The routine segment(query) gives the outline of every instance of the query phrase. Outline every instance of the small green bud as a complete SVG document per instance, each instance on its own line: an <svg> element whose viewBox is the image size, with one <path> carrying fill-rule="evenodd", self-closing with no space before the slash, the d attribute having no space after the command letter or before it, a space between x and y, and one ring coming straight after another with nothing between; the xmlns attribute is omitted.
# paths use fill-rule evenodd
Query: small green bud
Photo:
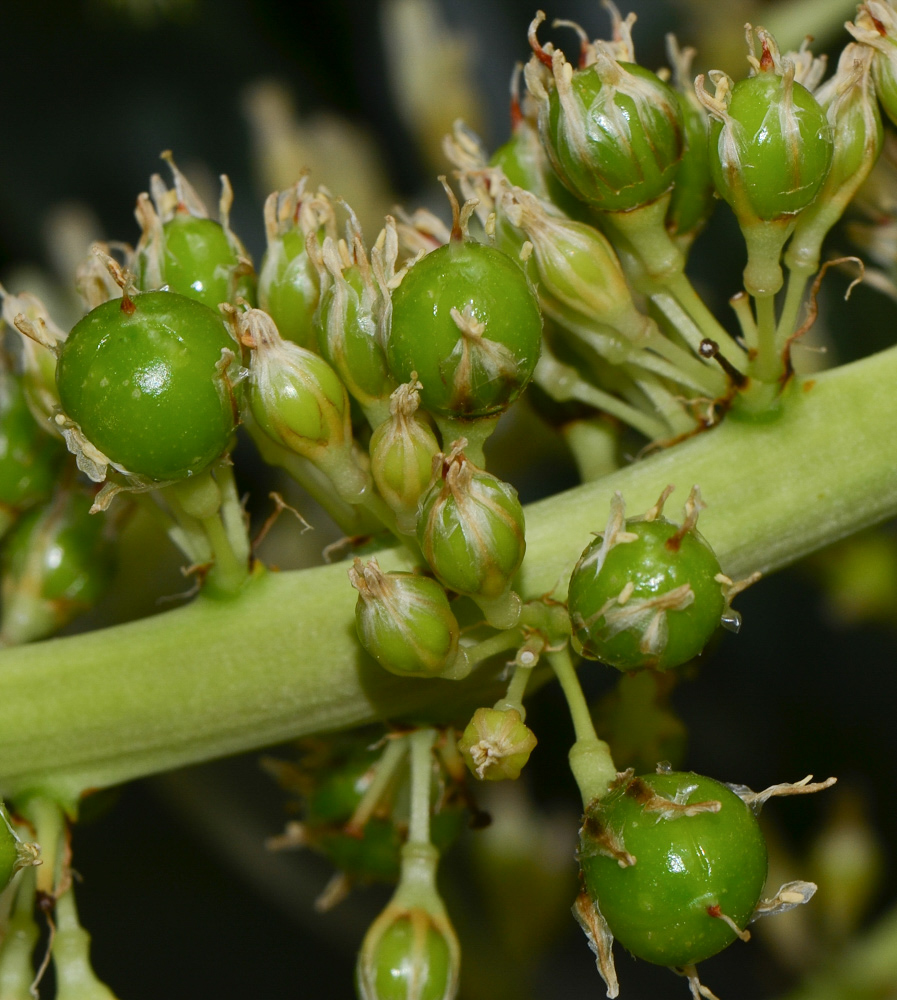
<svg viewBox="0 0 897 1000"><path fill-rule="evenodd" d="M884 139L882 124L871 80L871 69L876 51L865 44L850 43L842 50L836 74L813 95L825 111L834 137L833 156L831 168L815 201L799 215L785 258L789 266L812 274L818 267L822 242L828 232L841 216L868 175L880 155Z"/></svg>
<svg viewBox="0 0 897 1000"><path fill-rule="evenodd" d="M58 491L50 503L23 516L10 533L3 552L2 609L0 616L0 645L15 645L47 637L96 604L112 583L115 566L114 533L108 519L90 514L93 498L78 488L63 488Z"/></svg>
<svg viewBox="0 0 897 1000"><path fill-rule="evenodd" d="M345 241L325 237L318 256L321 290L320 302L314 321L321 353L337 372L351 395L360 403L374 427L389 415L388 399L396 384L389 371L381 337L382 317L388 301L388 290L384 287L394 269L397 241L393 220L389 219L369 259L357 219L352 214L349 226L349 239ZM383 292L378 286L376 277L382 277Z"/></svg>
<svg viewBox="0 0 897 1000"><path fill-rule="evenodd" d="M248 403L253 417L263 431L277 443L315 464L332 479L342 497L351 501L367 488L368 478L356 465L352 451L352 430L348 395L338 375L322 357L281 337L272 319L260 309L235 314L239 340L252 349L248 394Z"/></svg>
<svg viewBox="0 0 897 1000"><path fill-rule="evenodd" d="M372 474L379 493L395 513L399 530L411 535L415 532L420 498L431 482L433 458L440 450L435 434L418 414L420 383L415 380L416 373L412 373L413 380L397 388L392 394L390 402L391 417L377 427L372 436L369 446Z"/></svg>
<svg viewBox="0 0 897 1000"><path fill-rule="evenodd" d="M16 329L21 335L20 342L22 349L22 386L29 409L38 425L54 436L63 438L54 420L61 406L56 381L56 359L67 335L54 323L42 302L32 294L11 295L0 285L3 319L10 329Z"/></svg>
<svg viewBox="0 0 897 1000"><path fill-rule="evenodd" d="M519 711L515 709L499 710L479 707L459 740L458 747L470 771L480 779L494 781L518 778L537 742L535 735L523 722Z"/></svg>
<svg viewBox="0 0 897 1000"><path fill-rule="evenodd" d="M466 655L458 647L460 630L442 585L430 578L408 573L384 573L374 558L366 565L357 557L349 573L350 581L359 594L355 613L357 634L366 651L384 668L400 676L448 676L455 678L465 673Z"/></svg>
<svg viewBox="0 0 897 1000"><path fill-rule="evenodd" d="M580 69L574 69L560 50L540 45L535 34L545 15L539 12L530 27L529 38L534 53L525 69L526 85L539 106L539 128L547 154L560 179L577 198L604 211L628 211L654 201L671 188L682 156L684 127L679 103L672 89L653 73L635 63L628 22L618 24L623 33L613 44L598 40L584 46Z"/></svg>
<svg viewBox="0 0 897 1000"><path fill-rule="evenodd" d="M394 897L367 932L359 954L357 966L357 987L360 1000L455 1000L460 962L460 947L435 886L436 852L430 845L410 843L403 850L402 879Z"/></svg>
<svg viewBox="0 0 897 1000"><path fill-rule="evenodd" d="M421 399L426 410L443 417L465 419L499 415L519 396L532 377L541 347L542 321L538 301L520 267L508 255L493 247L457 238L427 254L410 267L393 293L386 355L393 375L399 382L409 382L414 371L422 384Z"/></svg>
<svg viewBox="0 0 897 1000"><path fill-rule="evenodd" d="M709 120L706 110L696 97L691 82L691 64L695 49L680 49L673 35L667 35L668 53L673 69L674 92L679 104L684 124L684 149L666 216L666 226L671 235L687 247L701 231L712 213L716 203L714 186L711 172L708 146Z"/></svg>
<svg viewBox="0 0 897 1000"><path fill-rule="evenodd" d="M626 672L646 668L665 670L683 664L700 653L720 623L728 604L722 588L727 581L712 550L696 529L698 514L703 505L695 488L686 502L686 519L680 527L660 516L669 487L654 507L642 517L626 519L621 494L615 494L606 530L586 547L571 576L568 595L568 607L574 631L574 643L585 657L599 660Z"/></svg>
<svg viewBox="0 0 897 1000"><path fill-rule="evenodd" d="M424 556L438 579L448 588L471 597L481 608L490 624L499 628L513 627L519 615L520 601L511 589L511 581L522 563L525 551L524 513L513 487L472 464L464 455L465 439L459 439L448 455L438 454L434 460L435 480L422 500L417 535Z"/></svg>
<svg viewBox="0 0 897 1000"><path fill-rule="evenodd" d="M551 213L539 199L518 187L504 187L497 198L501 213L516 227L524 232L531 245L540 297L548 314L561 322L572 314L574 323L586 319L615 329L628 340L636 343L643 342L654 327L653 321L639 312L634 303L617 256L607 238L592 226Z"/></svg>
<svg viewBox="0 0 897 1000"><path fill-rule="evenodd" d="M210 219L202 201L173 161L169 151L163 154L171 169L175 185L174 189L168 189L158 174L151 178L151 188L155 207L146 194L139 196L135 214L143 232L133 255L138 290L145 291L166 288L201 302L214 310L222 302L236 302L237 298L255 302L255 276L251 261L242 243L230 228L229 217L233 196L229 180L222 175L222 190L219 206L220 223Z"/></svg>
<svg viewBox="0 0 897 1000"><path fill-rule="evenodd" d="M49 498L53 490L59 465L64 451L60 443L39 427L28 407L20 381L13 373L0 368L0 537L20 511Z"/></svg>
<svg viewBox="0 0 897 1000"><path fill-rule="evenodd" d="M848 22L845 26L858 42L871 47L875 53L872 63L872 70L878 97L887 115L893 123L897 123L897 13L891 5L880 0L870 0L859 5L855 23Z"/></svg>
<svg viewBox="0 0 897 1000"><path fill-rule="evenodd" d="M267 245L260 269L258 290L259 306L272 317L282 337L310 350L317 350L318 345L313 320L320 296L320 276L307 248L309 236L318 241L325 236L337 237L333 207L327 195L322 190L313 195L306 195L307 174L294 186L284 191L272 193L265 202L264 211Z"/></svg>

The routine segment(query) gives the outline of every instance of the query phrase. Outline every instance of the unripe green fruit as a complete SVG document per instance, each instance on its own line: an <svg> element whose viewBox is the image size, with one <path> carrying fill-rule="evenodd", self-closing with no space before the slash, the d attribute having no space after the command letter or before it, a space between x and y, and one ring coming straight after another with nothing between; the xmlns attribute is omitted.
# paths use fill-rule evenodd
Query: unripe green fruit
<svg viewBox="0 0 897 1000"><path fill-rule="evenodd" d="M586 810L580 836L579 860L586 889L616 939L635 956L653 963L680 968L707 959L732 943L743 930L751 919L761 895L767 872L767 849L756 818L746 804L724 784L689 772L669 772L633 778L630 773L606 796L593 802Z"/></svg>
<svg viewBox="0 0 897 1000"><path fill-rule="evenodd" d="M177 480L200 471L226 451L236 424L236 404L222 369L223 352L234 351L237 346L217 313L196 301L173 292L158 291L110 301L95 308L74 327L64 343L57 363L56 376L62 406L67 416L77 423L88 440L114 463L130 472L158 480Z"/></svg>
<svg viewBox="0 0 897 1000"><path fill-rule="evenodd" d="M692 525L682 528L661 517L648 521L633 519L626 521L621 540L606 542L608 532L587 545L571 576L568 599L575 644L583 655L626 671L647 668L665 670L681 665L700 653L720 623L726 604L720 581L721 567L712 549Z"/></svg>
<svg viewBox="0 0 897 1000"><path fill-rule="evenodd" d="M760 221L770 221L799 212L812 203L828 172L832 156L832 136L826 115L811 93L799 83L785 80L774 72L762 72L736 83L731 92L725 124L717 120L711 126L710 151L711 172L718 192L732 207L742 225Z"/></svg>
<svg viewBox="0 0 897 1000"><path fill-rule="evenodd" d="M564 185L578 198L603 211L628 211L655 200L671 188L682 156L684 127L676 94L652 72L634 63L618 63L603 57L599 63L573 72L568 82L550 89L547 110L540 115L540 129L547 154Z"/></svg>
<svg viewBox="0 0 897 1000"><path fill-rule="evenodd" d="M492 247L470 241L452 241L424 256L411 267L392 296L392 316L387 345L387 359L396 381L408 383L415 371L422 385L421 398L424 407L432 413L451 418L470 418L500 414L520 395L532 376L541 348L542 320L538 302L522 270L509 256Z"/></svg>
<svg viewBox="0 0 897 1000"><path fill-rule="evenodd" d="M684 95L674 91L683 117L685 144L666 217L666 225L672 236L693 237L701 230L711 214L716 203L708 146L709 123L706 115Z"/></svg>
<svg viewBox="0 0 897 1000"><path fill-rule="evenodd" d="M451 951L444 935L435 928L426 913L421 910L411 910L407 914L397 917L383 933L371 958L371 962L375 969L373 993L368 994L370 1000L448 1000L447 991L453 976Z"/></svg>

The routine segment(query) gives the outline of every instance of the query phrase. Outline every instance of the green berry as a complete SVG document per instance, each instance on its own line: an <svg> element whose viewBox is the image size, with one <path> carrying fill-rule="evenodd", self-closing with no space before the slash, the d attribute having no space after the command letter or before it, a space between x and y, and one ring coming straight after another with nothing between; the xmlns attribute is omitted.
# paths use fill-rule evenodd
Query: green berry
<svg viewBox="0 0 897 1000"><path fill-rule="evenodd" d="M625 671L649 668L664 670L683 664L700 653L718 626L727 605L719 578L722 571L714 552L695 528L700 503L693 492L682 527L659 516L661 504L649 514L650 519L624 519L622 497L615 497L607 530L587 546L572 573L568 594L568 606L573 626L574 643L584 656L601 661Z"/></svg>
<svg viewBox="0 0 897 1000"><path fill-rule="evenodd" d="M453 966L451 950L445 937L434 925L425 911L416 909L396 918L382 934L370 959L373 969L371 988L364 989L361 994L367 1000L449 1000L454 994L449 988L453 978Z"/></svg>
<svg viewBox="0 0 897 1000"><path fill-rule="evenodd" d="M733 85L721 108L708 108L714 117L710 135L710 167L717 191L730 204L742 226L771 221L798 213L813 202L828 173L832 157L832 135L825 113L811 93L793 79L793 68L776 72L777 54L769 37L761 34L765 53L759 62L760 72Z"/></svg>
<svg viewBox="0 0 897 1000"><path fill-rule="evenodd" d="M236 422L236 405L226 369L236 345L218 314L203 304L173 292L159 291L113 300L96 307L74 327L63 346L57 364L57 384L64 413L79 425L86 439L120 469L156 480L180 480L205 468L228 448Z"/></svg>
<svg viewBox="0 0 897 1000"><path fill-rule="evenodd" d="M366 651L386 670L402 676L440 676L464 666L465 659L462 653L460 664L458 645L460 630L443 587L431 578L409 573L383 573L374 558L366 566L357 558L349 573L350 581L359 593L355 614L357 634Z"/></svg>
<svg viewBox="0 0 897 1000"><path fill-rule="evenodd" d="M672 772L633 777L629 772L606 797L596 800L586 810L580 836L579 860L586 889L616 939L635 956L656 964L680 968L695 964L719 952L743 934L758 904L767 874L767 850L757 820L744 801L722 783L687 772Z"/></svg>
<svg viewBox="0 0 897 1000"><path fill-rule="evenodd" d="M37 640L52 634L79 615L94 606L111 585L115 568L114 537L107 519L91 514L92 496L78 489L58 490L51 502L24 515L11 531L3 551L2 610L0 617L0 640L9 645Z"/></svg>
<svg viewBox="0 0 897 1000"><path fill-rule="evenodd" d="M187 214L178 214L163 226L164 248L162 276L165 283L171 290L196 300L213 309L223 302L234 302L238 296L254 301L254 279L249 275L240 273L239 260L222 226L216 221Z"/></svg>
<svg viewBox="0 0 897 1000"><path fill-rule="evenodd" d="M579 199L604 211L628 211L656 200L671 188L682 156L684 128L679 104L673 90L650 71L631 61L618 62L616 49L601 40L589 45L590 64L575 70L559 50L543 51L534 34L544 15L538 15L530 32L534 54L526 68L526 84L539 106L539 128L545 150L562 183Z"/></svg>
<svg viewBox="0 0 897 1000"><path fill-rule="evenodd" d="M262 262L259 278L259 304L273 319L284 338L310 349L316 346L317 339L312 320L320 297L320 282L315 268L309 259L302 233L294 229L282 234L275 245L269 245Z"/></svg>
<svg viewBox="0 0 897 1000"><path fill-rule="evenodd" d="M410 382L415 371L422 386L421 399L424 407L435 414L451 418L472 418L500 414L519 396L531 378L540 353L542 321L538 302L522 270L509 256L492 247L468 241L454 240L424 256L411 267L392 296L392 315L387 344L387 359L394 378L401 383Z"/></svg>

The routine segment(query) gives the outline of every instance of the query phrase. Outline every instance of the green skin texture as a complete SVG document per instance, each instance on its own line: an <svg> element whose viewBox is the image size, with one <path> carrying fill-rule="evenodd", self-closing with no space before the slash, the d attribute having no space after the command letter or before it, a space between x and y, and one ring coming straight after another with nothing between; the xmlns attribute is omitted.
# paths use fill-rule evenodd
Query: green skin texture
<svg viewBox="0 0 897 1000"><path fill-rule="evenodd" d="M640 535L637 541L617 544L608 552L599 573L588 559L602 544L598 538L585 549L571 577L567 604L574 626L574 639L583 655L623 670L650 668L665 670L678 666L699 655L719 625L725 606L720 584L714 578L721 570L718 560L705 540L695 531L688 532L673 550L666 544L676 536L679 527L663 518L650 522L627 521L626 530ZM690 585L695 597L693 603L684 609L665 611L668 633L666 647L656 656L645 654L638 647L648 621L610 636L604 616L594 618L608 600L616 597L630 581L635 587L628 604L662 595L684 584Z"/></svg>
<svg viewBox="0 0 897 1000"><path fill-rule="evenodd" d="M797 82L793 84L793 103L800 136L797 144L783 136L778 117L783 98L782 79L769 71L740 81L732 89L728 114L736 124L735 142L738 152L738 162L725 169L720 156L721 137L724 126L718 121L712 122L710 138L710 166L716 188L743 222L746 209L760 220L769 221L798 212L811 203L826 177L832 159L832 136L825 114L809 91Z"/></svg>
<svg viewBox="0 0 897 1000"><path fill-rule="evenodd" d="M446 939L432 927L428 927L421 951L426 963L426 978L417 992L411 992L415 969L411 957L416 951L415 936L411 920L400 918L393 922L380 939L376 954L376 974L375 979L377 1000L445 1000L447 987L452 974L451 957Z"/></svg>
<svg viewBox="0 0 897 1000"><path fill-rule="evenodd" d="M615 938L636 957L660 965L681 967L705 960L731 944L737 937L727 923L707 911L715 905L743 931L759 900L767 875L767 849L756 818L741 799L719 782L690 773L675 773L644 776L626 789L619 789L587 808L580 843L580 862L586 889L599 908ZM689 804L713 800L721 803L719 812L663 819L657 811L646 811L631 793L642 781L662 797L672 799L679 790L696 786L683 800ZM622 868L614 858L595 852L594 832L604 829L614 832L637 863Z"/></svg>
<svg viewBox="0 0 897 1000"><path fill-rule="evenodd" d="M513 487L487 474L478 475L477 496L482 496L482 503L474 497L462 504L438 481L422 500L418 522L418 541L430 567L445 587L463 594L494 598L504 593L522 563L525 551L524 514Z"/></svg>
<svg viewBox="0 0 897 1000"><path fill-rule="evenodd" d="M40 428L29 410L19 380L11 374L0 374L0 504L16 509L21 509L49 497L55 484L62 452L59 441Z"/></svg>
<svg viewBox="0 0 897 1000"><path fill-rule="evenodd" d="M249 276L242 277L235 283L232 276L237 260L223 227L213 220L186 215L177 215L163 226L165 245L162 270L165 282L171 290L200 302L216 311L219 303L235 300L238 295L254 303L254 279Z"/></svg>
<svg viewBox="0 0 897 1000"><path fill-rule="evenodd" d="M604 85L593 67L575 71L572 80L573 91L583 105L584 123L571 122L566 118L556 91L551 91L543 136L550 159L561 180L576 197L601 210L627 211L657 199L672 186L683 152L684 128L675 92L650 71L634 64L620 63L621 67L657 92L651 114L640 120L635 102L627 95L618 92L614 101L628 125L629 136L620 136L609 126L607 117L595 110L590 112ZM566 138L566 130L584 128L587 133L581 143ZM673 108L673 118L667 117L663 109L664 102Z"/></svg>
<svg viewBox="0 0 897 1000"><path fill-rule="evenodd" d="M86 438L112 461L131 472L157 480L179 480L202 470L226 450L236 424L232 401L216 369L224 350L238 350L218 314L200 303L173 292L159 291L134 296L134 312L123 311L120 300L112 300L94 309L72 329L57 362L57 385L65 414L78 423Z"/></svg>
<svg viewBox="0 0 897 1000"><path fill-rule="evenodd" d="M398 383L408 383L414 371L422 385L421 403L429 412L452 418L470 418L500 414L518 397L532 376L541 348L542 320L538 302L521 268L503 252L482 244L454 240L424 256L408 272L392 296L392 322L387 344L388 364ZM454 379L456 373L461 333L450 314L453 307L462 313L469 304L477 320L485 325L484 338L507 347L517 365L496 379L474 361L470 380L455 386ZM476 357L476 346L470 352Z"/></svg>
<svg viewBox="0 0 897 1000"><path fill-rule="evenodd" d="M269 247L262 261L258 285L259 304L273 319L282 337L308 349L317 349L317 336L312 322L320 295L319 283L316 272L308 257L302 232L291 229L281 237L280 244Z"/></svg>
<svg viewBox="0 0 897 1000"><path fill-rule="evenodd" d="M359 646L354 625L355 593L347 583L344 563L299 571L263 574L231 602L203 596L183 608L94 632L0 652L0 793L8 799L36 788L69 802L85 790L281 742L308 733L344 730L381 718L446 719L500 697L506 686L497 680L504 663L483 666L462 682L397 678L370 661ZM524 601L552 592L569 575L598 519L604 517L615 490L622 491L631 510L648 509L669 482L682 491L699 482L707 506L700 524L727 574L736 579L758 569L766 574L863 528L897 515L897 465L884 443L897 437L897 347L794 384L775 419L757 423L729 417L721 426L589 483L527 507L527 557L515 584ZM377 553L382 570L412 570L413 558L398 548Z"/></svg>
<svg viewBox="0 0 897 1000"><path fill-rule="evenodd" d="M686 96L675 91L684 122L685 147L676 176L666 220L666 225L671 234L679 236L695 234L701 230L712 213L716 200L711 171L708 144L709 123L706 115L696 108Z"/></svg>
<svg viewBox="0 0 897 1000"><path fill-rule="evenodd" d="M439 674L455 658L460 631L442 586L434 580L413 574L398 574L390 581L396 593L395 606L376 600L367 600L360 594L356 606L356 627L359 639L366 650L382 667L397 675L422 676Z"/></svg>

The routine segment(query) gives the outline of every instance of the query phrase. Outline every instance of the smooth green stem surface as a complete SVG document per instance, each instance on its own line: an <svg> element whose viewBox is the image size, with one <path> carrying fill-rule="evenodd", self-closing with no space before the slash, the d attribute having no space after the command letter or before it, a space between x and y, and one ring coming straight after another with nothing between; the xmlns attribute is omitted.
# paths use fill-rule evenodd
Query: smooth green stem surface
<svg viewBox="0 0 897 1000"><path fill-rule="evenodd" d="M411 713L435 722L450 718L474 699L500 696L494 670L482 669L460 682L399 678L381 669L360 650L354 627L355 593L347 581L345 563L300 571L264 574L249 583L237 601L222 602L200 597L188 606L150 618L87 634L0 651L0 794L13 797L32 787L67 795L321 731L330 731ZM668 507L672 514L696 482L707 504L700 527L730 577L774 570L853 532L897 514L897 470L892 443L897 435L897 347L793 385L777 418L755 423L730 416L722 425L600 479L527 507L527 557L515 585L525 600L553 592L561 599L571 570L592 533L603 528L614 491L621 489L631 510L648 509L668 483L678 488ZM398 548L377 554L383 570L408 569L408 556Z"/></svg>
<svg viewBox="0 0 897 1000"><path fill-rule="evenodd" d="M430 790L433 767L432 751L436 736L436 729L426 728L415 731L410 736L411 801L408 835L408 843L430 845Z"/></svg>
<svg viewBox="0 0 897 1000"><path fill-rule="evenodd" d="M770 383L777 381L782 374L782 359L777 349L776 334L775 295L764 295L755 297L758 337L757 354L751 365L751 371L759 380Z"/></svg>

